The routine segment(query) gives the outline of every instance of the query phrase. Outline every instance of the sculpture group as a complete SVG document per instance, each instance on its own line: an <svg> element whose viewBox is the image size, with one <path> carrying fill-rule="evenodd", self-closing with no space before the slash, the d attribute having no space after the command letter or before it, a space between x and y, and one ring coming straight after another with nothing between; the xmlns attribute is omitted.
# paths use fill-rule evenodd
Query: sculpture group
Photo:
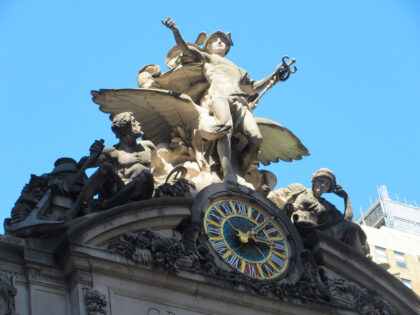
<svg viewBox="0 0 420 315"><path fill-rule="evenodd" d="M106 210L125 203L154 198L192 196L205 187L218 182L224 182L230 185L246 185L272 200L281 210L286 212L303 237L311 237L312 231L321 230L347 244L363 254L367 255L366 236L353 221L350 200L344 189L336 183L335 175L328 169L322 169L315 173L312 179L312 190L296 183L274 191L276 177L270 171L258 169L260 163L266 165L281 160L290 162L309 155L308 150L293 133L281 125L268 119L254 117L252 112L265 93L277 83L286 81L297 70L293 65L295 60L284 57L273 73L258 81L252 80L246 71L240 68L225 57L233 45L230 33L218 31L208 36L201 32L194 43L185 41L174 22L168 17L162 24L174 33L176 45L167 53L166 62L169 70L162 74L159 65L146 65L138 72L138 89L104 89L92 92L94 102L100 105L100 110L111 115L112 129L120 142L106 149L102 140L95 141L91 147L89 156L84 157L78 162L71 158L61 158L57 160L51 173L39 176L33 175L12 210L11 218L5 220L6 233L22 237L50 236L66 229L75 218L94 212ZM345 211L344 215L333 205L320 196L324 193L335 193L345 200ZM92 167L99 167L88 179L85 170Z"/></svg>

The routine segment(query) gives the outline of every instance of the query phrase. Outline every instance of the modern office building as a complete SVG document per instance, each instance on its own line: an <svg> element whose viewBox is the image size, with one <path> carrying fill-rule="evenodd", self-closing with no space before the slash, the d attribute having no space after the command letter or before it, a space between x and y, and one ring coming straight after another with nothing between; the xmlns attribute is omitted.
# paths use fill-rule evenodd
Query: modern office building
<svg viewBox="0 0 420 315"><path fill-rule="evenodd" d="M420 236L420 205L415 201L411 202L394 194L388 192L386 186L380 186L378 189L379 198L366 210L358 220L357 223L377 228L384 226L393 229L402 231Z"/></svg>
<svg viewBox="0 0 420 315"><path fill-rule="evenodd" d="M420 206L415 202L409 202L405 199L389 193L384 185L378 188L379 198L366 210L358 220L367 236L371 254L373 261L379 264L399 279L420 296Z"/></svg>

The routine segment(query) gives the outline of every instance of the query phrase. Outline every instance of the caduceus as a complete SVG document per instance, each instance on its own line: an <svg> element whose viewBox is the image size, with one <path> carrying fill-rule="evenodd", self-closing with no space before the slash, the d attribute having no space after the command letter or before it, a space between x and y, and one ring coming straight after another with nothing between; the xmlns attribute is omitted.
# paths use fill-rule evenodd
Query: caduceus
<svg viewBox="0 0 420 315"><path fill-rule="evenodd" d="M258 103L258 102L261 98L268 90L274 86L276 82L281 81L285 81L289 78L291 74L295 73L297 70L296 66L293 66L293 69L289 68L296 62L295 58L291 58L290 60L287 55L282 57L282 64L278 65L274 74L273 77L270 82L253 102L249 104L249 107L251 111L255 109L257 107Z"/></svg>

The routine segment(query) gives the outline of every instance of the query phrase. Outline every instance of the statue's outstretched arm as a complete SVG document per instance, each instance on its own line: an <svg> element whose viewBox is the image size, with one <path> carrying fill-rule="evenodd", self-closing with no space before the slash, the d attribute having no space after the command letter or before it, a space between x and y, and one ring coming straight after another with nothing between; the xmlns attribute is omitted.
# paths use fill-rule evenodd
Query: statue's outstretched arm
<svg viewBox="0 0 420 315"><path fill-rule="evenodd" d="M297 61L293 58L289 60L289 56L283 56L282 63L277 66L274 72L269 75L265 78L259 81L254 81L249 79L249 78L242 83L248 83L248 86L244 85L243 89L246 93L250 95L254 95L260 91L264 90L259 97L260 98L264 93L278 82L281 81L285 81L289 78L290 74L294 73L298 70L295 66L292 70L291 66ZM255 105L258 101L254 101Z"/></svg>
<svg viewBox="0 0 420 315"><path fill-rule="evenodd" d="M277 67L276 70L265 78L258 81L255 81L249 78L249 77L248 73L242 82L242 90L249 95L254 95L258 93L270 85L271 88L274 85L278 82L276 74L277 70Z"/></svg>
<svg viewBox="0 0 420 315"><path fill-rule="evenodd" d="M185 55L190 55L192 54L190 49L185 41L181 35L174 21L168 17L167 16L165 21L161 20L162 24L164 25L171 30L172 30L173 33L177 44Z"/></svg>

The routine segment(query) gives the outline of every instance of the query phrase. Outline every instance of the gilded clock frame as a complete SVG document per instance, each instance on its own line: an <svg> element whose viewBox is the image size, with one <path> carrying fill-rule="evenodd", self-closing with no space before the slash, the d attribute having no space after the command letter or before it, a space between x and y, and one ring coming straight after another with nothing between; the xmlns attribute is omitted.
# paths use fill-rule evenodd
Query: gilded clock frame
<svg viewBox="0 0 420 315"><path fill-rule="evenodd" d="M284 212L264 196L252 189L241 185L231 185L227 183L213 184L203 189L195 198L196 200L191 209L191 223L199 233L195 235L197 238L201 234L206 239L205 243L209 249L209 252L214 256L216 264L221 268L227 270L234 270L239 273L248 278L258 280L280 281L295 284L301 277L304 271L301 256L303 249L303 244L299 234L294 226ZM224 261L222 257L215 251L207 236L204 221L206 212L210 206L223 199L235 200L257 209L265 215L274 217L275 222L282 232L287 244L288 256L287 265L279 276L264 279L252 277L245 273L242 273Z"/></svg>
<svg viewBox="0 0 420 315"><path fill-rule="evenodd" d="M237 198L223 198L212 202L207 208L204 214L203 225L204 223L204 230L209 240L211 247L224 262L236 270L249 277L261 280L269 280L278 278L287 270L290 259L290 254L288 242L282 229L275 220L267 224L267 226L273 226L280 237L275 238L277 242L283 242L284 249L283 253L274 249L274 246L269 246L269 250L264 259L258 260L252 260L240 255L237 252L226 239L224 231L225 224L232 218L242 218L256 225L262 224L252 217L254 211L262 215L263 221L269 217L269 213L250 203ZM211 237L208 230L209 224L220 227L220 237ZM224 202L229 202L230 206L233 211L232 214L226 214L221 210L219 205ZM215 209L224 219L219 223L209 218L210 214ZM241 268L236 267L227 259L232 255L236 256L241 262ZM253 275L246 271L247 263L257 267L259 274ZM221 253L214 244L218 241L223 241L227 249L225 253ZM239 203L247 207L247 215L239 213L234 204ZM271 260L274 254L284 262L282 266L278 265ZM272 269L273 275L267 275L267 266L263 272L263 264L267 264ZM270 236L265 227L261 230L269 241Z"/></svg>

